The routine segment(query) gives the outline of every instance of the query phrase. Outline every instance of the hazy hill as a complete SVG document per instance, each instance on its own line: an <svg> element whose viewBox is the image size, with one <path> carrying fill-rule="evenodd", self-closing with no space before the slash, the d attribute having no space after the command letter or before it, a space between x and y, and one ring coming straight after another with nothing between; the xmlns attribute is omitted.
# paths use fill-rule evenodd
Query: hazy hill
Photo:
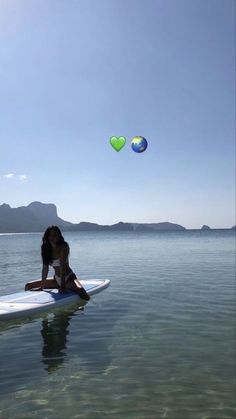
<svg viewBox="0 0 236 419"><path fill-rule="evenodd" d="M39 202L33 202L27 206L24 206L16 208L12 208L7 204L0 205L0 233L9 232L30 232L43 231L48 225L55 224L60 226L63 228L67 227L72 224L61 219L57 214L57 210L55 204L43 204Z"/></svg>
<svg viewBox="0 0 236 419"><path fill-rule="evenodd" d="M144 231L182 231L187 230L183 226L169 222L153 223L131 223L121 222L111 225L101 225L94 223L87 222L73 223L64 220L59 217L57 213L57 207L53 204L45 204L37 201L31 203L27 206L23 206L16 208L12 208L7 204L0 205L0 233L16 232L35 232L44 231L48 225L57 225L65 231ZM210 229L207 225L202 226L202 230ZM236 228L234 225L232 229Z"/></svg>
<svg viewBox="0 0 236 419"><path fill-rule="evenodd" d="M60 218L57 214L57 209L55 205L53 204L45 204L35 201L37 202L33 202L26 207L39 221L40 219L40 223L47 226L50 225L54 224L59 225L65 227L72 225L73 224Z"/></svg>
<svg viewBox="0 0 236 419"><path fill-rule="evenodd" d="M168 222L161 222L159 223L155 223L137 224L133 224L135 230L138 231L150 231L150 230L154 231L161 230L165 231L176 230L186 230L186 228L178 224L176 224Z"/></svg>
<svg viewBox="0 0 236 419"><path fill-rule="evenodd" d="M133 225L130 223L125 223L121 222L111 225L101 225L94 223L84 222L82 222L78 224L72 224L68 229L68 231L111 231L115 230L122 231L133 231L134 229Z"/></svg>
<svg viewBox="0 0 236 419"><path fill-rule="evenodd" d="M57 213L57 207L53 204L46 204L39 202L33 202L28 205L16 208L12 208L7 204L0 205L0 233L15 232L36 232L45 230L48 225L57 225L64 230L71 231L140 231L163 230L185 230L185 228L177 224L167 223L169 222L161 223L146 224L128 223L121 222L111 225L100 225L95 223L83 222L75 224L71 223L60 218Z"/></svg>

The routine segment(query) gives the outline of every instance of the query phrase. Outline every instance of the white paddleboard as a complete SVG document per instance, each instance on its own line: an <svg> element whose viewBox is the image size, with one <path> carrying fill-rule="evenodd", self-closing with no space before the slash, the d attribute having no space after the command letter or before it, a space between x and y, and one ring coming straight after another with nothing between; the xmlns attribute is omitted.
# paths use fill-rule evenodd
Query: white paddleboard
<svg viewBox="0 0 236 419"><path fill-rule="evenodd" d="M56 289L46 289L42 291L25 291L0 297L0 321L22 317L45 311L49 311L50 309L63 306L81 301L79 295L71 291L67 291L66 293L61 293ZM100 292L109 286L111 280L94 279L89 280L80 280L87 293L91 296Z"/></svg>

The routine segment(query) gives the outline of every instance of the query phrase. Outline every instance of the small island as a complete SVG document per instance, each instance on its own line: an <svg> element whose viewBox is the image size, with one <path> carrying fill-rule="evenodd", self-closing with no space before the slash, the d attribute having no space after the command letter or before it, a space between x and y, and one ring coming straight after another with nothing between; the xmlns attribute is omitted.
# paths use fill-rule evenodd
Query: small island
<svg viewBox="0 0 236 419"><path fill-rule="evenodd" d="M207 225L203 225L201 228L201 230L210 230L211 228Z"/></svg>

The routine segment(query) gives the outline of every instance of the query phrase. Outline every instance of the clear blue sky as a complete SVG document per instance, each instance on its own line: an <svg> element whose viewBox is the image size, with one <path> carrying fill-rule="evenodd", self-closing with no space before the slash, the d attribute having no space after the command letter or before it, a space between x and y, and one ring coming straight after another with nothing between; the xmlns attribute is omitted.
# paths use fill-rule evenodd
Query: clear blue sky
<svg viewBox="0 0 236 419"><path fill-rule="evenodd" d="M177 222L189 228L197 228L206 223L215 228L234 225L234 0L229 0L82 0L0 0L0 203L7 202L13 207L25 205L35 200L55 203L62 218L76 222L89 221L107 224L121 220L136 222ZM150 145L145 153L137 154L130 149L130 139L136 135L144 135ZM109 136L120 135L127 137L127 145L117 154L109 144Z"/></svg>

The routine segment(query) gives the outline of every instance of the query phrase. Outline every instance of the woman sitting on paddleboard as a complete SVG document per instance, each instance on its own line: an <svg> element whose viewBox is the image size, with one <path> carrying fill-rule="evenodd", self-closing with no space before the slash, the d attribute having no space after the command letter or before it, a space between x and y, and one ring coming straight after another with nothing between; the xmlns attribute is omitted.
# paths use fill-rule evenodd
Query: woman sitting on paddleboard
<svg viewBox="0 0 236 419"><path fill-rule="evenodd" d="M74 291L84 300L89 300L90 298L86 291L83 287L70 267L68 258L69 256L69 245L64 239L60 230L57 226L51 226L46 229L42 241L41 252L43 264L42 273L42 281L36 281L26 284L25 290L29 290L33 288L40 287L39 289L42 290L45 288L59 288L59 292L63 292L67 289ZM47 279L49 269L49 265L53 267L55 272L54 279Z"/></svg>

